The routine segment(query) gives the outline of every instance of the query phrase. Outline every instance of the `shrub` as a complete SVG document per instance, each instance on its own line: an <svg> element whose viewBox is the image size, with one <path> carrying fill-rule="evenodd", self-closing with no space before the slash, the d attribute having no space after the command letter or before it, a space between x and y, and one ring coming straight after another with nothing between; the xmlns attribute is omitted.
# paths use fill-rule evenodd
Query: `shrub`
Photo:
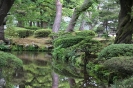
<svg viewBox="0 0 133 88"><path fill-rule="evenodd" d="M100 59L109 59L113 57L126 56L133 56L133 44L113 44L108 46L102 50L101 51L98 57Z"/></svg>
<svg viewBox="0 0 133 88"><path fill-rule="evenodd" d="M2 76L2 78L3 76L6 82L6 88L11 88L12 84L11 81L13 76L13 72L14 73L16 69L20 69L21 68L23 64L22 60L13 55L9 53L7 53L0 51L0 68L2 71L2 73L0 73Z"/></svg>
<svg viewBox="0 0 133 88"><path fill-rule="evenodd" d="M28 29L20 29L16 30L16 32L18 36L18 37L23 38L31 36L33 33L33 31Z"/></svg>
<svg viewBox="0 0 133 88"><path fill-rule="evenodd" d="M79 36L75 37L77 36L71 36L73 37L69 37L59 38L54 41L54 47L62 46L60 47L63 48L64 48L72 46L78 43L84 39L84 37Z"/></svg>
<svg viewBox="0 0 133 88"><path fill-rule="evenodd" d="M51 32L51 30L47 29L38 29L40 30L36 30L34 33L34 37L48 37Z"/></svg>
<svg viewBox="0 0 133 88"><path fill-rule="evenodd" d="M9 53L7 53L0 51L0 68L6 67L9 68L7 67L15 68L23 66L22 65L22 60L13 55Z"/></svg>
<svg viewBox="0 0 133 88"><path fill-rule="evenodd" d="M35 26L31 27L25 27L26 29L37 30L41 28L37 27L33 27Z"/></svg>
<svg viewBox="0 0 133 88"><path fill-rule="evenodd" d="M96 34L94 31L90 30L85 30L81 31L76 31L75 34L79 36L87 36L85 37L89 36L92 36L93 38Z"/></svg>
<svg viewBox="0 0 133 88"><path fill-rule="evenodd" d="M114 57L110 59L105 61L104 64L104 66L108 68L117 72L124 73L130 75L128 74L133 74L133 67L132 69L133 65L133 57L130 57L126 56L124 57Z"/></svg>
<svg viewBox="0 0 133 88"><path fill-rule="evenodd" d="M133 76L131 76L130 78L128 78L121 81L118 81L115 83L115 85L112 86L116 86L114 88L133 88ZM117 87L116 87L117 86Z"/></svg>
<svg viewBox="0 0 133 88"><path fill-rule="evenodd" d="M5 36L7 37L11 37L9 38L13 37L17 37L18 36L15 30L15 27L7 27L7 29L5 31Z"/></svg>

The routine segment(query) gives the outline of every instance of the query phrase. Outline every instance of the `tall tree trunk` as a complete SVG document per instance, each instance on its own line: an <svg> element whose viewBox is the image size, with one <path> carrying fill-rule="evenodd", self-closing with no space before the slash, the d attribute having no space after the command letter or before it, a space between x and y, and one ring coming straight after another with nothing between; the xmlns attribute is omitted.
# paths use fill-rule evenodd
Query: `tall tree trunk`
<svg viewBox="0 0 133 88"><path fill-rule="evenodd" d="M80 29L80 31L84 30L84 28L86 21L83 19L80 25L79 31Z"/></svg>
<svg viewBox="0 0 133 88"><path fill-rule="evenodd" d="M86 24L85 17L86 13L84 12L82 15L81 19L83 20L81 21L79 30L81 31L84 30L85 22Z"/></svg>
<svg viewBox="0 0 133 88"><path fill-rule="evenodd" d="M24 27L24 25L23 21L18 21L18 22L17 26L20 27Z"/></svg>
<svg viewBox="0 0 133 88"><path fill-rule="evenodd" d="M5 40L4 35L4 19L7 15L7 14L14 2L14 0L1 0L0 3L0 40L2 40L6 43L9 43L7 42L9 41Z"/></svg>
<svg viewBox="0 0 133 88"><path fill-rule="evenodd" d="M41 27L43 28L47 28L48 27L48 23L43 21L41 21Z"/></svg>
<svg viewBox="0 0 133 88"><path fill-rule="evenodd" d="M60 1L61 0L56 0L56 16L54 22L52 31L56 33L59 31L61 21L62 15L62 5Z"/></svg>
<svg viewBox="0 0 133 88"><path fill-rule="evenodd" d="M94 1L90 0L84 0L84 2L81 7L75 9L73 13L73 15L67 28L66 31L69 32L73 31L74 28L77 20L81 13L85 11L91 6L92 6L92 5Z"/></svg>
<svg viewBox="0 0 133 88"><path fill-rule="evenodd" d="M132 12L133 0L119 0L120 2L120 7L121 7L119 15L119 20L118 27L116 35L115 42L113 43L131 43L133 30L133 18L130 16L132 15L131 12Z"/></svg>
<svg viewBox="0 0 133 88"><path fill-rule="evenodd" d="M30 21L29 24L30 27L32 27L32 21Z"/></svg>
<svg viewBox="0 0 133 88"><path fill-rule="evenodd" d="M74 87L76 83L74 79L72 78L68 78L68 83L69 81L70 88L74 88Z"/></svg>
<svg viewBox="0 0 133 88"><path fill-rule="evenodd" d="M55 33L58 33L60 26L62 15L62 5L60 1L61 0L56 0L56 14L55 21L54 22L52 31ZM59 80L58 73L57 75L54 71L52 74L52 80L53 78L52 84L52 88L58 88L58 84ZM53 38L54 38L54 37L53 36Z"/></svg>
<svg viewBox="0 0 133 88"><path fill-rule="evenodd" d="M1 25L0 28L0 40L4 40L3 41L5 40L4 35L4 25Z"/></svg>
<svg viewBox="0 0 133 88"><path fill-rule="evenodd" d="M40 21L37 21L37 27L42 27L40 25Z"/></svg>
<svg viewBox="0 0 133 88"><path fill-rule="evenodd" d="M7 16L7 14L9 11L14 2L14 0L2 0L0 4L0 25L2 25L5 17Z"/></svg>
<svg viewBox="0 0 133 88"><path fill-rule="evenodd" d="M58 88L59 80L58 73L57 75L54 71L52 74L52 88Z"/></svg>

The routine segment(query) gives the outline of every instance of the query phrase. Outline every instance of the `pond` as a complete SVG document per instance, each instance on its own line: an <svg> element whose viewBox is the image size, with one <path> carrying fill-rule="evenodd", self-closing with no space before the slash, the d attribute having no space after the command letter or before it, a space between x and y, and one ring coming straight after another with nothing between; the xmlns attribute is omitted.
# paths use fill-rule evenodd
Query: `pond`
<svg viewBox="0 0 133 88"><path fill-rule="evenodd" d="M92 77L89 77L85 78L81 76L81 69L74 68L73 66L59 63L55 65L55 63L53 63L52 59L50 54L46 52L10 52L15 55L21 59L22 59L24 64L23 69L16 71L16 72L13 76L13 82L15 86L14 88L52 88L52 82L57 80L53 80L53 71L55 75L55 72L59 73L58 74L59 80L59 87L57 88L70 88L74 83L75 87L73 88L102 88L104 87L97 86L95 82ZM58 66L60 67L62 68L58 68ZM68 69L70 70L66 70L66 68ZM57 67L54 67L55 66Z"/></svg>

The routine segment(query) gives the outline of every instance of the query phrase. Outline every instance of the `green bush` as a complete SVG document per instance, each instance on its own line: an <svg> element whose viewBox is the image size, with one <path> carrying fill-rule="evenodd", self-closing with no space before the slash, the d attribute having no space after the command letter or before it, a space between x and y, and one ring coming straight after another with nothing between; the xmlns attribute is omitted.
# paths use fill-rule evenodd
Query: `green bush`
<svg viewBox="0 0 133 88"><path fill-rule="evenodd" d="M99 59L109 59L113 57L126 56L133 56L133 44L113 44L108 46L102 50L101 51L99 55L98 56Z"/></svg>
<svg viewBox="0 0 133 88"><path fill-rule="evenodd" d="M51 35L51 30L47 29L38 29L40 30L36 30L34 33L34 37L48 37L49 35L50 33Z"/></svg>
<svg viewBox="0 0 133 88"><path fill-rule="evenodd" d="M16 32L15 27L7 27L7 29L3 32L5 32L5 36L10 38L13 37L17 37L18 36Z"/></svg>
<svg viewBox="0 0 133 88"><path fill-rule="evenodd" d="M131 74L129 75L133 74L133 67L132 69L133 65L133 57L124 56L126 57L122 56L124 57L114 57L110 59L105 61L104 64L104 66L110 69L111 70L122 73L123 75L125 73L126 75L129 74L127 75Z"/></svg>
<svg viewBox="0 0 133 88"><path fill-rule="evenodd" d="M92 36L93 38L96 34L94 31L90 30L85 30L81 31L76 31L75 34L79 36L87 36L85 37L89 36Z"/></svg>
<svg viewBox="0 0 133 88"><path fill-rule="evenodd" d="M18 36L18 37L23 38L28 37L32 35L33 35L33 33L34 31L27 29L17 29L16 32Z"/></svg>
<svg viewBox="0 0 133 88"><path fill-rule="evenodd" d="M9 67L14 68L21 67L23 63L22 64L22 60L13 55L9 53L7 53L0 51L0 68L7 67L8 68Z"/></svg>
<svg viewBox="0 0 133 88"><path fill-rule="evenodd" d="M59 38L54 41L54 47L62 46L60 47L63 48L64 48L72 46L78 43L84 39L84 37L78 36L71 36L73 37L67 36L69 37Z"/></svg>
<svg viewBox="0 0 133 88"><path fill-rule="evenodd" d="M6 87L4 88L12 88L13 85L12 84L13 75L15 72L15 70L20 69L21 69L23 64L22 60L13 55L9 53L7 53L0 51L0 68L2 71L2 73L0 73L1 77L5 79L6 83Z"/></svg>
<svg viewBox="0 0 133 88"><path fill-rule="evenodd" d="M37 27L33 27L35 26L31 27L25 27L26 29L37 30L41 28Z"/></svg>
<svg viewBox="0 0 133 88"><path fill-rule="evenodd" d="M111 88L133 88L133 76L130 77L121 81L116 81L114 85L111 86Z"/></svg>

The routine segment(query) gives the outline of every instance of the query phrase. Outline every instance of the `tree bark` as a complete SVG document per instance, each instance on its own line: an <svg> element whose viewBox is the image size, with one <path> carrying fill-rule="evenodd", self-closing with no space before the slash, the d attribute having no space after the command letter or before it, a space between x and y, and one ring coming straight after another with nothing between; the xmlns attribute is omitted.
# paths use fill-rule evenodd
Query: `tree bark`
<svg viewBox="0 0 133 88"><path fill-rule="evenodd" d="M3 41L5 40L4 35L4 25L1 25L0 28L0 40L4 40Z"/></svg>
<svg viewBox="0 0 133 88"><path fill-rule="evenodd" d="M7 14L9 11L15 0L2 0L0 4L1 4L0 7L1 5L0 10L0 25L2 25L5 17L7 16Z"/></svg>
<svg viewBox="0 0 133 88"><path fill-rule="evenodd" d="M47 28L48 27L48 23L43 21L41 21L41 27L43 28Z"/></svg>
<svg viewBox="0 0 133 88"><path fill-rule="evenodd" d="M133 31L133 18L131 16L132 8L133 4L133 0L119 0L120 2L120 7L121 7L119 15L119 19L118 23L119 21L118 26L116 36L114 44L115 43L131 43Z"/></svg>
<svg viewBox="0 0 133 88"><path fill-rule="evenodd" d="M77 20L81 13L85 11L90 7L91 7L94 1L92 0L84 0L84 2L81 6L81 7L75 9L73 13L72 17L68 26L66 30L68 32L74 31L73 30L74 28Z"/></svg>
<svg viewBox="0 0 133 88"><path fill-rule="evenodd" d="M56 14L55 21L54 22L52 31L55 33L58 33L60 26L62 15L62 5L60 1L61 0L56 0ZM53 70L52 77L52 81L53 79L52 84L52 88L58 88L59 79L58 74L56 74ZM53 37L54 39L56 38L54 37Z"/></svg>
<svg viewBox="0 0 133 88"><path fill-rule="evenodd" d="M68 83L69 81L70 88L74 88L74 87L76 83L74 79L72 78L68 78Z"/></svg>
<svg viewBox="0 0 133 88"><path fill-rule="evenodd" d="M81 21L79 30L81 31L84 30L85 22L86 24L85 17L86 13L84 12L82 15L81 19L83 20Z"/></svg>
<svg viewBox="0 0 133 88"><path fill-rule="evenodd" d="M54 71L52 74L52 88L58 88L59 80L58 73L57 75Z"/></svg>
<svg viewBox="0 0 133 88"><path fill-rule="evenodd" d="M62 15L62 5L60 1L61 0L56 0L56 15L53 26L52 31L56 33L59 31L61 21Z"/></svg>

